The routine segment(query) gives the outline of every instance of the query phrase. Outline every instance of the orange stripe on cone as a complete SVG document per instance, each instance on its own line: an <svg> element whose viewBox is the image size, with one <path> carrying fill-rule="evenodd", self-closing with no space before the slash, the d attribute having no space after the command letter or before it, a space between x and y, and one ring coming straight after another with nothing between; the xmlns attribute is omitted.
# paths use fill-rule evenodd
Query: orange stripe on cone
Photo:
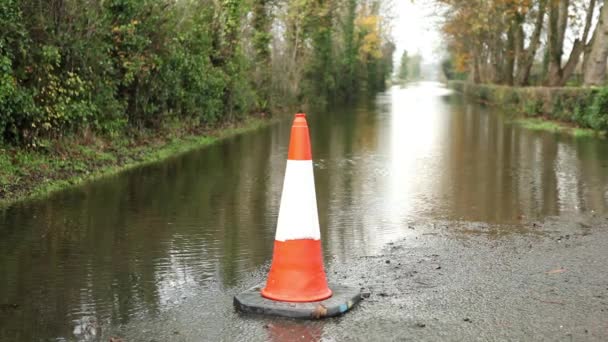
<svg viewBox="0 0 608 342"><path fill-rule="evenodd" d="M262 291L262 296L273 300L295 302L309 302L323 300L329 298L332 293L328 287L323 265L321 244L321 240L290 240L285 242L275 241L273 263L270 270L266 286Z"/></svg>
<svg viewBox="0 0 608 342"><path fill-rule="evenodd" d="M295 119L292 126L291 133L291 137L289 147L288 160L312 160L311 145L310 146L309 131L305 114L301 113L295 115Z"/></svg>
<svg viewBox="0 0 608 342"><path fill-rule="evenodd" d="M305 114L296 114L292 128L289 148L288 165L286 172L274 246L273 260L265 288L260 291L262 296L276 301L299 302L307 302L320 301L331 297L332 293L328 286L324 268L318 221L314 183L311 148L308 127ZM299 217L304 215L309 217Z"/></svg>

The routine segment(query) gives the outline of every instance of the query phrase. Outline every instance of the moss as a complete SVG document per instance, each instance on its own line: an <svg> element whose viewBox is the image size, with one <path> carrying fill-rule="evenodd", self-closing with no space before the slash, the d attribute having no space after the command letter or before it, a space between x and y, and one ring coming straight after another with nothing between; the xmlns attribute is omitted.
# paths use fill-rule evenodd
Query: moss
<svg viewBox="0 0 608 342"><path fill-rule="evenodd" d="M216 142L225 138L264 127L276 121L267 119L250 117L238 123L208 131L198 132L186 123L167 127L165 131L145 134L129 139L125 137L104 140L84 141L73 138L55 142L46 150L0 149L0 202L0 207L23 200L44 197L53 192L66 189L87 182L128 170L161 161Z"/></svg>

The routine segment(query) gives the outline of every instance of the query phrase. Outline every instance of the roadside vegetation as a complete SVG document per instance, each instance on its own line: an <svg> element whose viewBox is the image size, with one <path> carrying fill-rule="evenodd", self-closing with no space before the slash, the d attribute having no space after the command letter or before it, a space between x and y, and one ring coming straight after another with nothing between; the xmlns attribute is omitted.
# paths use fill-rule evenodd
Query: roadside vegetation
<svg viewBox="0 0 608 342"><path fill-rule="evenodd" d="M581 127L577 132L578 136L585 129L593 130L599 133L605 133L608 127L608 88L588 87L517 87L488 84L476 84L463 81L454 80L447 83L449 87L462 93L466 96L486 105L500 107L506 112L519 115L525 118L533 118L535 122L541 119L557 121L569 126ZM529 125L537 128L544 127L550 128L556 126L548 123L544 125Z"/></svg>
<svg viewBox="0 0 608 342"><path fill-rule="evenodd" d="M606 88L606 64L608 57L608 8L602 1L590 0L435 0L440 12L442 31L448 47L448 56L442 63L444 75L450 80L462 80L480 87L469 86L467 93L480 101L503 106L512 106L522 114L573 123L581 127L602 131L608 131L608 92Z"/></svg>
<svg viewBox="0 0 608 342"><path fill-rule="evenodd" d="M310 104L322 105L332 101L348 101L361 94L381 90L392 71L393 44L391 40L388 2L377 0L307 0L287 1L253 0L186 1L154 0L53 0L47 1L5 0L0 2L0 199L5 201L37 192L40 187L49 188L48 183L90 177L102 168L138 164L140 149L159 148L172 144L192 145L192 139L242 121L250 116L266 118Z"/></svg>
<svg viewBox="0 0 608 342"><path fill-rule="evenodd" d="M577 137L586 137L603 138L605 137L605 133L583 128L575 127L560 122L543 119L533 118L520 118L515 120L512 122L530 130L543 131L547 132L564 133Z"/></svg>
<svg viewBox="0 0 608 342"><path fill-rule="evenodd" d="M422 76L421 71L422 57L419 53L410 56L406 49L401 55L399 67L397 74L397 78L400 83L405 83L411 81L415 81L420 80Z"/></svg>
<svg viewBox="0 0 608 342"><path fill-rule="evenodd" d="M152 163L212 144L222 139L266 126L274 122L274 120L251 116L238 122L216 125L212 128L197 126L193 128L183 125L165 125L161 129L139 134L136 139L125 136L110 140L89 136L74 138L53 140L49 149L2 149L0 155L0 207L22 199L41 197L54 191L77 185L87 181L111 175L122 171Z"/></svg>

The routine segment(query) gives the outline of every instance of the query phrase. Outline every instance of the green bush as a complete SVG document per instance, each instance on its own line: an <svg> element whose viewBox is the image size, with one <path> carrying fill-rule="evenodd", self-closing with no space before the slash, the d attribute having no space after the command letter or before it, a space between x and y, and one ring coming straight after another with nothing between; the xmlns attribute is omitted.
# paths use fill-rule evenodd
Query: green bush
<svg viewBox="0 0 608 342"><path fill-rule="evenodd" d="M538 116L543 114L543 103L540 99L531 97L527 97L529 98L523 102L523 113L525 116L529 116L533 117Z"/></svg>
<svg viewBox="0 0 608 342"><path fill-rule="evenodd" d="M578 87L548 88L544 87L512 87L470 83L458 81L449 81L448 86L454 90L461 91L466 95L485 104L500 106L526 116L544 116L561 121L574 123L582 127L603 131L608 130L608 88L594 89L596 88Z"/></svg>
<svg viewBox="0 0 608 342"><path fill-rule="evenodd" d="M588 127L592 128L596 130L607 131L608 129L608 88L604 87L596 94L591 105L583 117L583 123Z"/></svg>
<svg viewBox="0 0 608 342"><path fill-rule="evenodd" d="M175 120L194 119L202 123L213 123L249 112L256 98L248 76L250 62L237 50L225 61L217 62L218 46L225 38L217 26L222 24L216 8L209 0L191 3L162 0L112 0L91 3L86 7L66 2L62 17L47 18L43 13L53 13L55 2L5 0L0 3L0 143L35 146L39 140L53 138L87 129L103 134L116 135L129 128L156 127ZM235 6L244 6L237 2Z"/></svg>
<svg viewBox="0 0 608 342"><path fill-rule="evenodd" d="M41 141L85 131L113 136L135 133L139 129L154 129L180 120L202 124L229 121L256 110L269 112L271 105L333 101L343 98L355 99L358 91L368 90L374 92L382 89L391 73L394 45L383 36L380 27L362 29L355 0L349 0L349 14L331 10L328 2L287 2L279 5L268 1L212 0L185 1L163 0L46 1L34 0L1 0L0 5L0 144L35 146ZM270 52L273 30L273 20L282 21L283 50ZM275 5L286 10L287 17L270 15ZM367 36L380 41L363 48ZM277 63L269 60L278 55ZM291 44L294 32L296 43Z"/></svg>
<svg viewBox="0 0 608 342"><path fill-rule="evenodd" d="M27 34L23 24L21 13L16 0L5 0L0 3L0 142L3 140L16 141L20 140L20 131L23 126L28 127L27 122L27 118L35 115L37 109L34 104L32 91L21 86L15 68L14 61L17 61L25 49L27 42Z"/></svg>

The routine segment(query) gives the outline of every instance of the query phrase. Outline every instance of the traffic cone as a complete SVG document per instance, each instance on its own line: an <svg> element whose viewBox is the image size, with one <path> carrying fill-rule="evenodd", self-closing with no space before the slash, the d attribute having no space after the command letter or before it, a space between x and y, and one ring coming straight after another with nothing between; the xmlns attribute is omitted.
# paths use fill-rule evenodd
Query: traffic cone
<svg viewBox="0 0 608 342"><path fill-rule="evenodd" d="M236 295L233 302L236 309L242 312L271 315L294 318L318 319L342 315L360 302L362 297L359 288L333 284L329 287L324 269L314 181L311 148L308 127L305 114L296 114L292 128L288 159L284 181L274 246L273 260L265 287L257 285Z"/></svg>
<svg viewBox="0 0 608 342"><path fill-rule="evenodd" d="M296 114L291 131L291 135L288 158L281 200L274 246L273 258L266 285L261 291L261 295L266 298L277 301L296 302L311 302L324 300L332 296L332 291L328 286L324 268L315 190L311 147L308 127L305 114Z"/></svg>

